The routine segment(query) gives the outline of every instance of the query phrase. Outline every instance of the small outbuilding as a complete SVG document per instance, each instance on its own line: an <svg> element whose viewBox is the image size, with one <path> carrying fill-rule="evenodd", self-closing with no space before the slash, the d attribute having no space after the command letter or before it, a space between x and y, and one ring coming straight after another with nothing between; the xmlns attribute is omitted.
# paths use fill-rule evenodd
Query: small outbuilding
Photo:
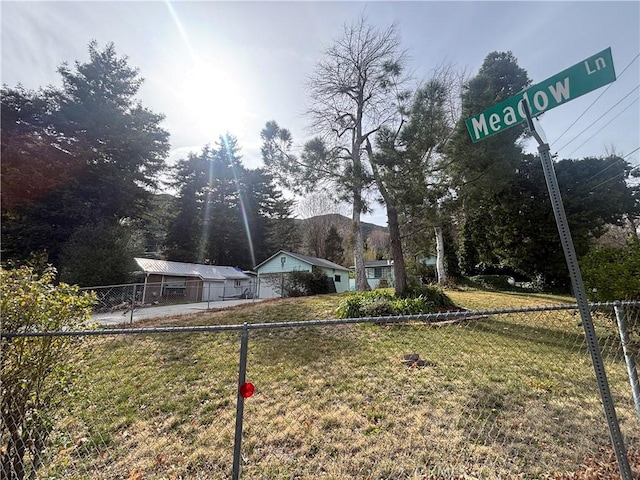
<svg viewBox="0 0 640 480"><path fill-rule="evenodd" d="M227 299L248 298L254 298L255 292L255 279L236 268L227 266L208 265L177 262L143 258L134 258L137 264L145 276L142 303L153 303L168 300L196 302L201 301L219 301Z"/></svg>
<svg viewBox="0 0 640 480"><path fill-rule="evenodd" d="M349 290L349 269L324 259L303 255L296 253L281 250L256 266L257 278L257 298L277 298L283 296L283 286L286 276L292 272L297 271L311 272L318 270L325 273L335 286L335 291L339 293Z"/></svg>

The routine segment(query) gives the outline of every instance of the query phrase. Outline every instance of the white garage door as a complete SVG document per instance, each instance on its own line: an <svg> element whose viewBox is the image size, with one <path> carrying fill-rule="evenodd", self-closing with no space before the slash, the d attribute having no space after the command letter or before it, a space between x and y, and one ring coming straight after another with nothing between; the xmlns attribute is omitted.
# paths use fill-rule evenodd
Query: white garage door
<svg viewBox="0 0 640 480"><path fill-rule="evenodd" d="M259 280L259 298L280 298L280 288L276 286L277 279L272 276L260 276L258 282Z"/></svg>

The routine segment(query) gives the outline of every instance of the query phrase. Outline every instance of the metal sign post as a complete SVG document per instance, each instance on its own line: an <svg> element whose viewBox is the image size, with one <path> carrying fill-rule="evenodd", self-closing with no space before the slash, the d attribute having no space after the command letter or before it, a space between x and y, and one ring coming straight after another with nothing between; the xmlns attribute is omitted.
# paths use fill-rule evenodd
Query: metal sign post
<svg viewBox="0 0 640 480"><path fill-rule="evenodd" d="M527 101L523 100L523 104L529 129L539 145L538 150L540 154L544 176L548 189L554 214L572 285L580 314L602 401L609 428L611 440L616 456L621 475L624 480L633 480L625 446L619 427L618 420L609 387L598 341L593 323L580 269L577 259L553 164L548 143L544 142L536 130L530 115Z"/></svg>
<svg viewBox="0 0 640 480"><path fill-rule="evenodd" d="M537 141L544 174L561 242L582 321L588 346L591 356L617 462L623 480L633 480L632 474L611 395L598 342L584 288L581 272L579 267L550 153L550 148L535 129L530 108L534 108L533 115L539 114L614 81L616 77L610 47L589 58L466 120L465 122L471 138L474 143L525 121Z"/></svg>

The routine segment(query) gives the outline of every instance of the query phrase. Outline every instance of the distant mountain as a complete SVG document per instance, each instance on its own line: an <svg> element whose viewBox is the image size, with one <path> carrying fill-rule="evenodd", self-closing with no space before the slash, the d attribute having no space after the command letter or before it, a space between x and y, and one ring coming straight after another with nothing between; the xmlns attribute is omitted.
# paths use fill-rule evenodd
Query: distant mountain
<svg viewBox="0 0 640 480"><path fill-rule="evenodd" d="M315 219L321 219L329 225L334 224L343 237L345 232L346 233L351 231L351 219L343 215L337 214L328 214L320 216L312 217L306 219L296 219L295 222L297 226L304 228L304 226ZM377 231L387 234L389 228L366 222L362 222L363 236L366 240L372 232Z"/></svg>

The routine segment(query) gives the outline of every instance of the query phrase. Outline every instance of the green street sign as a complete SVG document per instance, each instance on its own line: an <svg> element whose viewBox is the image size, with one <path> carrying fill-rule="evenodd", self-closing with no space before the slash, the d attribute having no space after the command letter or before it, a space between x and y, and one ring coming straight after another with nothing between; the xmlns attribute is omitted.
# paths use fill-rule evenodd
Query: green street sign
<svg viewBox="0 0 640 480"><path fill-rule="evenodd" d="M468 119L465 122L473 143L525 121L526 117L522 102L523 98L527 100L532 116L536 116L544 112L592 91L616 80L615 72L610 47L525 90L502 102L491 107L483 112Z"/></svg>

